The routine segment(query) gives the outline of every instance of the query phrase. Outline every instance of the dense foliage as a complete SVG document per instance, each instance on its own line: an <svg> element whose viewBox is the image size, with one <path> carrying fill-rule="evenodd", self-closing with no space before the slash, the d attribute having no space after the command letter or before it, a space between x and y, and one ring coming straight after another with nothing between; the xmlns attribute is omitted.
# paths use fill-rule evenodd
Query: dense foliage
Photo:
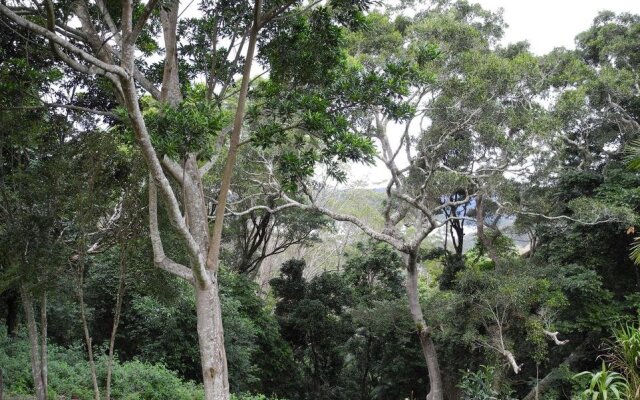
<svg viewBox="0 0 640 400"><path fill-rule="evenodd" d="M207 381L224 374L217 398L239 400L314 400L631 399L640 397L640 238L640 15L601 12L588 30L577 35L575 50L560 48L542 56L530 53L527 43L502 44L503 16L463 0L405 1L378 10L372 1L199 1L198 16L181 18L173 2L133 2L130 18L142 24L135 40L135 71L120 80L118 47L130 40L111 34L100 44L86 22L94 17L102 35L126 23L119 3L46 1L46 18L19 2L0 3L0 321L0 395L46 398L157 400L214 398ZM347 163L385 166L390 178L385 188L351 189ZM254 63L246 47L254 46L262 74L240 77ZM207 355L219 357L221 371L209 366ZM81 61L96 64L84 74Z"/></svg>

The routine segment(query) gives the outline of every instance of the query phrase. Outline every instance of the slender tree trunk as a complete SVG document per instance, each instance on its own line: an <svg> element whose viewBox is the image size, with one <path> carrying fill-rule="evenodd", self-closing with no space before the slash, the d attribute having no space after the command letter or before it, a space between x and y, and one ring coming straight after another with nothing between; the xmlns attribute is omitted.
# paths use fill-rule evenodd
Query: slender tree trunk
<svg viewBox="0 0 640 400"><path fill-rule="evenodd" d="M0 370L0 400L3 400L3 371L1 367Z"/></svg>
<svg viewBox="0 0 640 400"><path fill-rule="evenodd" d="M418 285L417 258L417 254L411 253L406 255L407 278L406 287L409 302L410 312L418 333L422 350L427 366L429 376L430 390L426 400L443 400L443 391L442 378L439 366L436 350L431 336L432 328L427 326L419 300Z"/></svg>
<svg viewBox="0 0 640 400"><path fill-rule="evenodd" d="M79 298L81 319L88 356L95 400L100 400L100 393L97 379L97 375L92 346L92 339L90 335L89 329L86 316L86 307L84 301L84 265L85 261L84 258L85 256L83 252L81 256L79 272L78 293Z"/></svg>
<svg viewBox="0 0 640 400"><path fill-rule="evenodd" d="M256 0L254 7L254 20L249 39L243 74L229 147L221 181L212 235L207 239L208 243L199 246L207 254L206 261L206 266L211 282L206 285L195 282L198 325L198 332L205 390L205 400L226 400L230 398L226 355L225 351L218 281L219 260L221 247L222 234L226 204L240 141L241 128L243 123L250 80L251 69L260 26L261 0ZM208 226L208 215L204 206L203 211L205 216L203 222L204 226ZM200 188L202 183L198 180ZM204 205L204 195L202 201Z"/></svg>
<svg viewBox="0 0 640 400"><path fill-rule="evenodd" d="M41 373L44 390L45 397L47 397L48 387L48 357L47 334L48 327L47 318L47 299L46 292L47 291L43 292L41 297L40 318L41 339L40 343L40 347Z"/></svg>
<svg viewBox="0 0 640 400"><path fill-rule="evenodd" d="M18 310L18 296L14 290L10 290L6 298L7 314L6 324L7 332L8 337L14 337L17 332Z"/></svg>
<svg viewBox="0 0 640 400"><path fill-rule="evenodd" d="M367 338L365 350L365 364L361 381L361 389L360 387L361 395L361 400L365 400L368 399L367 388L367 378L369 373L370 363L370 350L372 342L372 338L369 334Z"/></svg>
<svg viewBox="0 0 640 400"><path fill-rule="evenodd" d="M121 242L121 249L119 267L119 281L116 300L116 303L114 311L114 317L110 339L108 354L106 383L105 390L105 399L110 400L111 392L111 381L113 364L115 341L120 318L123 299L125 288L125 283L126 265L125 261L126 255L126 246Z"/></svg>
<svg viewBox="0 0 640 400"><path fill-rule="evenodd" d="M542 379L537 382L537 383L523 399L524 400L534 400L551 388L563 377L562 373L557 370L564 366L570 368L576 364L583 358L583 352L586 346L586 340L572 352L558 367L553 369Z"/></svg>
<svg viewBox="0 0 640 400"><path fill-rule="evenodd" d="M26 323L28 331L28 336L30 344L30 352L32 376L34 381L34 386L36 398L38 400L46 400L46 389L42 377L41 349L39 343L38 331L36 322L32 297L25 285L21 285L20 289L21 293L21 297L25 314Z"/></svg>
<svg viewBox="0 0 640 400"><path fill-rule="evenodd" d="M460 221L451 221L452 239L452 243L453 241L455 251L457 256L462 256L463 252L464 242L464 227ZM454 237L454 231L457 238L457 241Z"/></svg>

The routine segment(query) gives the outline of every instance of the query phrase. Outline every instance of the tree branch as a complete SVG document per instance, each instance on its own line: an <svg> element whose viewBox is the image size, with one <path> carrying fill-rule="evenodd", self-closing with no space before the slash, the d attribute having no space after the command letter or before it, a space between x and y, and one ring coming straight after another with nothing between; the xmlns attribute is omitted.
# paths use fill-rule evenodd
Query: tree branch
<svg viewBox="0 0 640 400"><path fill-rule="evenodd" d="M545 330L543 331L546 336L553 340L553 342L557 345L564 345L570 342L568 341L570 340L559 340L558 337L559 332L552 332Z"/></svg>
<svg viewBox="0 0 640 400"><path fill-rule="evenodd" d="M81 112L85 112L114 118L119 119L118 115L114 113L107 111L91 109L83 107L71 105L62 104L58 103L44 103L39 106L17 106L13 107L5 108L0 111L13 110L25 109L26 110L34 109L51 108L63 108Z"/></svg>
<svg viewBox="0 0 640 400"><path fill-rule="evenodd" d="M65 49L78 56L100 70L89 70L88 73L104 73L108 72L124 78L128 76L127 72L119 66L105 63L92 55L77 47L48 29L29 21L13 12L6 6L0 3L0 13L13 21L20 26L46 38L50 40L55 44Z"/></svg>
<svg viewBox="0 0 640 400"><path fill-rule="evenodd" d="M149 0L145 6L140 17L133 28L131 32L126 36L125 41L130 44L134 44L145 25L149 17L155 8L160 2L160 0Z"/></svg>
<svg viewBox="0 0 640 400"><path fill-rule="evenodd" d="M160 268L192 283L194 283L192 271L185 266L175 262L165 255L159 230L158 222L157 189L153 179L149 179L149 218L150 236L153 252L155 265Z"/></svg>
<svg viewBox="0 0 640 400"><path fill-rule="evenodd" d="M294 200L285 195L282 196L290 203L301 209L306 210L316 211L328 216L332 219L345 222L349 222L355 225L372 238L381 241L385 242L391 245L399 251L405 251L409 250L407 246L403 241L391 236L377 231L369 226L361 220L351 215L338 213L324 207L319 206L314 203L310 205L301 203Z"/></svg>

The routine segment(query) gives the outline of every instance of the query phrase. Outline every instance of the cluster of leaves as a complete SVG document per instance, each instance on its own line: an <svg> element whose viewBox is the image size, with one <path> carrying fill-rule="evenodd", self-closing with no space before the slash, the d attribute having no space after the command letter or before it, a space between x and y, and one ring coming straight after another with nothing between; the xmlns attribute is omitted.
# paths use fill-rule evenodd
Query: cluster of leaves
<svg viewBox="0 0 640 400"><path fill-rule="evenodd" d="M464 371L461 381L458 385L462 392L462 400L485 400L489 399L496 400L513 400L512 391L507 387L501 387L498 391L495 387L495 367L489 366L481 366L479 370L475 372L468 371Z"/></svg>
<svg viewBox="0 0 640 400"><path fill-rule="evenodd" d="M151 134L154 147L162 154L177 160L182 160L190 153L195 153L202 159L209 159L215 150L215 142L223 127L229 124L229 114L219 109L215 104L204 100L204 87L198 86L188 92L187 97L176 107L160 103L148 97L145 97L143 113L147 127Z"/></svg>
<svg viewBox="0 0 640 400"><path fill-rule="evenodd" d="M375 148L367 133L370 128L366 119L367 111L376 110L395 120L402 120L412 115L413 109L403 100L409 93L409 84L414 80L416 72L411 63L387 64L380 72L369 71L356 64L339 67L335 65L328 75L335 75L334 79L323 86L299 86L294 82L285 83L275 80L262 82L254 91L255 102L248 110L248 115L254 126L252 130L252 141L260 148L276 147L280 149L279 169L289 190L293 191L298 187L297 182L311 177L315 163L322 163L330 176L342 183L347 177L340 167L341 163L350 162L372 163Z"/></svg>

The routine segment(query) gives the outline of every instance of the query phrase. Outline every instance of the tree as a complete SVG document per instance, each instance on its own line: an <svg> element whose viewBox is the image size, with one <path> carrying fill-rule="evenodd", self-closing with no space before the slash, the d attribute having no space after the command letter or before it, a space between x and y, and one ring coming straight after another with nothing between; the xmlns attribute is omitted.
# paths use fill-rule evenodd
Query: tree
<svg viewBox="0 0 640 400"><path fill-rule="evenodd" d="M347 92L353 101L362 101L362 109L351 115L351 122L362 135L375 141L381 147L377 157L388 170L390 178L385 189L385 200L380 212L384 220L383 229L376 229L353 215L337 212L319 202L318 185L300 179L296 185L306 197L304 202L282 195L290 204L304 209L323 213L336 220L353 223L375 240L386 242L403 254L407 275L406 289L411 313L429 371L430 391L428 399L439 400L443 398L443 384L435 346L432 337L433 327L426 323L418 292L419 254L424 241L434 231L448 222L468 218L449 212L451 208L469 203L473 199L494 197L511 184L504 176L504 172L515 168L517 174L526 174L522 167L528 156L534 153L534 137L538 130L533 121L544 109L533 101L537 91L535 78L539 75L536 59L521 44L498 50L494 46L502 31L501 17L464 2L438 2L411 20L400 16L393 23L388 16L373 14L369 17L370 33L352 39L352 64L364 78L357 91ZM396 102L381 101L374 96L377 86L389 87L386 92L395 93ZM399 140L392 140L393 132L398 132ZM285 183L281 189L292 189Z"/></svg>
<svg viewBox="0 0 640 400"><path fill-rule="evenodd" d="M198 319L197 326L206 399L229 399L229 389L218 280L222 233L232 177L239 148L253 65L257 45L277 47L292 32L339 38L340 32L335 23L349 23L360 14L368 2L332 2L329 6L305 8L291 18L284 18L297 1L254 2L251 7L243 2L202 3L203 18L186 26L180 25L178 2L164 4L151 0L144 5L126 1L118 8L100 0L94 6L82 1L70 4L45 2L46 16L44 26L36 8L25 8L20 4L0 5L0 12L5 20L48 40L54 55L77 73L102 77L101 83L109 83L107 90L124 110L123 116L132 132L149 169L149 225L156 266L188 281L194 286ZM183 240L189 257L189 266L176 262L165 253L158 227L158 190L174 227ZM311 72L321 77L328 64L313 70L291 71L286 69L300 61L333 61L339 41L322 42L321 52L304 52L305 60L292 58L270 59L273 74L293 77ZM203 194L203 177L214 165L212 153L219 156L226 141L225 132L230 132L219 183L213 226L210 233L207 203ZM159 67L161 79L154 79L154 69L136 61L137 51L146 54L158 53L161 49L152 36L155 29L161 30L164 41L164 63ZM200 73L207 75L207 89L184 99L183 89L188 86L181 76ZM235 72L242 70L242 78L234 96L235 104L228 112L225 94L232 85ZM208 45L179 49L178 29L190 30L195 43ZM231 47L218 53L218 44L224 40L239 41L239 49L231 56ZM180 64L179 50L194 58L185 66ZM233 114L233 125L223 130L225 113ZM154 100L143 98L139 90L141 86ZM347 144L347 149L357 149L359 143ZM217 143L210 135L220 131ZM76 17L80 27L69 26ZM349 157L360 157L356 150ZM304 54L292 52L289 57ZM327 161L334 157L328 152ZM203 53L204 47L212 52ZM154 86L159 80L161 88Z"/></svg>
<svg viewBox="0 0 640 400"><path fill-rule="evenodd" d="M326 273L319 275L308 281L302 278L302 272L305 266L303 261L291 260L284 264L280 277L274 278L271 283L275 293L280 299L276 308L276 315L282 328L283 336L292 346L301 371L299 392L295 398L302 399L349 399L341 374L344 361L343 346L351 332L351 323L345 312L352 302L352 292L342 277L334 273Z"/></svg>

